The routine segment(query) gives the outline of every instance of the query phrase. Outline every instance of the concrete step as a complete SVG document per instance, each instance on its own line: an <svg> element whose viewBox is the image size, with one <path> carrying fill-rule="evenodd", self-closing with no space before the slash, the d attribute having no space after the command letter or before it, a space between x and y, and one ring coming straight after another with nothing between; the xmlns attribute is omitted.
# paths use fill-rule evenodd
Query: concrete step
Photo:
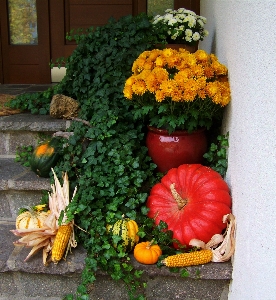
<svg viewBox="0 0 276 300"><path fill-rule="evenodd" d="M68 120L59 119L55 119L48 115L34 115L27 113L23 113L9 116L4 116L0 117L0 157L6 158L11 157L15 157L17 147L33 145L33 146L37 146L38 142L45 139L45 136L50 136L54 133L58 131L65 131L69 127L71 122Z"/></svg>
<svg viewBox="0 0 276 300"><path fill-rule="evenodd" d="M22 207L35 205L39 203L44 190L50 191L50 179L38 177L34 172L18 163L14 162L14 158L0 158L0 221L13 221L15 220L19 210Z"/></svg>
<svg viewBox="0 0 276 300"><path fill-rule="evenodd" d="M81 273L84 267L86 253L82 246L78 245L68 256L66 261L62 260L58 265L50 264L47 267L42 264L42 253L39 252L25 263L24 260L31 249L18 246L14 247L12 243L18 238L9 231L14 228L14 224L10 222L2 222L0 225L0 241L1 245L0 252L0 300L21 299L33 299L37 300L50 299L54 300L61 299L68 293L75 293L78 285L81 280ZM231 278L232 267L230 262L224 263L210 263L205 265L186 268L190 276L186 278L181 277L179 273L171 273L167 267L158 268L154 265L147 266L140 264L131 256L131 261L135 270L143 270L142 280L146 283L145 294L148 300L172 300L176 299L191 300L227 300L229 283ZM96 275L96 283L89 285L89 293L90 299L97 300L127 300L128 296L125 288L122 282L116 282L103 272L98 271Z"/></svg>

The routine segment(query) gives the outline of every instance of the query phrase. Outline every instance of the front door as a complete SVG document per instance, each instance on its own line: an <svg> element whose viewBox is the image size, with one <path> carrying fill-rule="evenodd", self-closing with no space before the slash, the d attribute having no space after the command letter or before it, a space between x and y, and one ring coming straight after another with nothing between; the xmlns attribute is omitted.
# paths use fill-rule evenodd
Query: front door
<svg viewBox="0 0 276 300"><path fill-rule="evenodd" d="M0 28L2 63L0 81L2 78L2 83L50 83L50 71L49 67L50 57L49 18L48 17L49 13L48 0L0 0Z"/></svg>
<svg viewBox="0 0 276 300"><path fill-rule="evenodd" d="M73 29L105 25L110 17L117 19L122 16L131 14L135 15L141 12L146 12L146 7L147 0L36 0L0 0L0 83L28 84L47 83L51 83L51 70L49 66L50 62L55 62L57 58L64 57L68 57L76 47L75 42L66 40L66 34Z"/></svg>

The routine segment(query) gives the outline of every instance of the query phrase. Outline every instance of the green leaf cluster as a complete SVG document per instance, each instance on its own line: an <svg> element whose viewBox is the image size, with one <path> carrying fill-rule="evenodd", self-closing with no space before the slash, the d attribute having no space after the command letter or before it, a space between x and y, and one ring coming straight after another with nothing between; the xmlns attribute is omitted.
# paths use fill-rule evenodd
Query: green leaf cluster
<svg viewBox="0 0 276 300"><path fill-rule="evenodd" d="M206 152L203 156L206 160L206 165L207 165L219 173L223 178L226 174L226 173L228 165L228 161L227 152L229 145L229 132L228 132L224 135L219 135L217 136L215 141L211 143L207 153Z"/></svg>

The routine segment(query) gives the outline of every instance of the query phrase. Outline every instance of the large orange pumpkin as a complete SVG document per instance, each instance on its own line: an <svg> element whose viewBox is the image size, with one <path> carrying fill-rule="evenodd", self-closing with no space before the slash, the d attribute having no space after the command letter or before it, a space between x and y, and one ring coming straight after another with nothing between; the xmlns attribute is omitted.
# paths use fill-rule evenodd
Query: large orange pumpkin
<svg viewBox="0 0 276 300"><path fill-rule="evenodd" d="M168 229L173 231L173 238L177 239L183 245L188 246L191 239L199 239L206 243L209 241L214 234L221 234L226 225L223 221L223 216L231 212L231 199L228 186L219 173L207 167L197 164L185 164L171 170L160 180L162 181L153 187L147 200L147 206L149 209L148 216L155 219L157 225L161 220L167 223ZM177 243L173 247L178 248Z"/></svg>

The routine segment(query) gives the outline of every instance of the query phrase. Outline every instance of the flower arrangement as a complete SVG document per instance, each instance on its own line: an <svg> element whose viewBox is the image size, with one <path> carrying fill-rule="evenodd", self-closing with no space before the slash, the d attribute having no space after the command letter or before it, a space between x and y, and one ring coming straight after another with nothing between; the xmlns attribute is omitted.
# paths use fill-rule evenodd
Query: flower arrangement
<svg viewBox="0 0 276 300"><path fill-rule="evenodd" d="M230 88L227 75L227 68L219 62L217 57L213 54L209 54L202 50L197 50L194 54L184 49L175 50L170 48L162 49L154 49L150 51L144 51L134 62L132 68L133 74L126 80L123 92L126 98L133 101L135 118L146 118L146 122L150 125L159 128L167 129L170 133L177 129L192 131L202 127L209 129L215 119L222 119L223 108L230 102Z"/></svg>
<svg viewBox="0 0 276 300"><path fill-rule="evenodd" d="M191 45L195 44L200 40L202 40L208 35L208 31L203 28L206 23L206 18L198 15L192 11L182 8L177 9L179 10L166 9L164 16L156 15L153 19L153 25L155 30L161 34L166 42L170 44L187 44Z"/></svg>

